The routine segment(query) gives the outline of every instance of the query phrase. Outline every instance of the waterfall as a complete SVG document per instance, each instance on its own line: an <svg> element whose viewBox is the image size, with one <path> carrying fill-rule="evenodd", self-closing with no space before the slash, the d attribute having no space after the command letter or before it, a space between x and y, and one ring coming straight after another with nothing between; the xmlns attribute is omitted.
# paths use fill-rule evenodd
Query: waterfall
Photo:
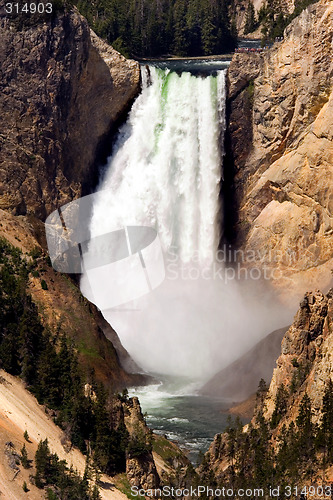
<svg viewBox="0 0 333 500"><path fill-rule="evenodd" d="M174 248L183 262L190 261L194 253L198 253L200 260L212 259L212 254L216 248L218 236L215 222L218 210L217 206L221 173L220 125L224 126L225 88L225 71L221 70L216 77L198 78L187 72L179 74L150 66L149 73L144 66L142 72L143 90L135 103L126 124L121 130L102 185L103 190L95 205L91 228L92 237L127 224L147 225L156 228L165 251Z"/></svg>
<svg viewBox="0 0 333 500"><path fill-rule="evenodd" d="M149 371L204 377L211 375L235 354L236 346L246 335L251 338L250 322L255 323L256 312L247 307L233 284L226 284L212 271L215 265L220 225L218 203L224 150L223 139L225 127L226 71L222 70L205 77L193 75L189 72L177 72L152 66L142 68L142 92L133 105L126 123L120 130L94 203L90 227L91 239L86 262L108 250L101 250L99 236L122 228L147 226L156 230L164 256L166 277L161 285L140 299L141 277L127 287L138 287L138 293L134 293L135 300L128 302L129 290L122 295L122 284L126 287L127 275L122 278L122 267L118 269L116 285L104 268L88 270L82 277L81 286L83 293L101 309L105 317L116 330L125 347L139 364ZM112 296L125 298L119 301L120 308L112 307ZM140 258L126 266L134 272ZM248 308L245 325L240 311ZM130 246L128 229L126 231L127 242ZM251 342L242 340L244 347ZM145 274L150 272L144 264Z"/></svg>

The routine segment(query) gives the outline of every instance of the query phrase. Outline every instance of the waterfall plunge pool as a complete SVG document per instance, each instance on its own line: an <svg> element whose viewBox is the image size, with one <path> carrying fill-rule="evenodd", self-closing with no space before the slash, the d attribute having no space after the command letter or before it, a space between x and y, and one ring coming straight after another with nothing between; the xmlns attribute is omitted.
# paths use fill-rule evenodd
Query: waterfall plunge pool
<svg viewBox="0 0 333 500"><path fill-rule="evenodd" d="M201 453L206 453L215 435L222 432L226 428L228 416L226 411L231 405L231 400L224 400L198 395L197 390L200 384L175 377L162 377L158 375L154 375L161 383L142 387L129 389L129 397L138 397L148 427L152 429L154 433L159 434L176 443L185 453L195 467L198 463Z"/></svg>

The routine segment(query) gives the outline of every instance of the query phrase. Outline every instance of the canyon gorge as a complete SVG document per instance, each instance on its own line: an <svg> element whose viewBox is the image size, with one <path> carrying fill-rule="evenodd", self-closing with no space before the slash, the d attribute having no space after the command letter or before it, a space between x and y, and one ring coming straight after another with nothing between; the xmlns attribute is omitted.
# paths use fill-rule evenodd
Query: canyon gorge
<svg viewBox="0 0 333 500"><path fill-rule="evenodd" d="M25 286L44 328L57 345L64 335L72 342L85 378L86 397L95 403L100 382L108 394L120 393L125 388L141 387L144 401L146 385L160 383L159 374L190 376L181 387L200 381L201 397L223 397L232 405L254 395L261 377L269 384L254 400L254 416L243 430L234 430L240 442L274 418L269 439L274 454L285 428L296 422L306 394L310 399L313 423L320 427L327 385L332 378L332 327L333 207L333 62L333 4L327 0L319 0L294 19L284 32L284 37L263 52L235 53L230 63L209 70L209 76L170 69L127 59L98 37L75 7L58 13L51 21L19 29L1 13L0 22L1 125L0 140L0 239L19 251L30 270ZM69 203L101 190L112 189L94 205L93 222L86 221L92 237L118 229L120 225L150 225L158 229L165 254L175 245L177 258L183 261L196 250L199 258L196 269L218 248L231 250L220 268L267 273L269 280L246 280L206 291L204 280L166 288L148 304L146 317L128 313L105 312L79 282L79 275L67 275L52 268L44 223L48 215ZM183 488L195 484L232 482L232 473L241 475L230 456L228 435L218 432L196 471L187 456L186 448L168 441L161 430L153 434L155 414L146 416L132 388L130 398L124 393L106 405L108 427L128 439L128 449L122 472L115 481L105 474L102 498L125 498L131 485L146 489L168 484ZM21 498L21 477L29 478L23 469L14 482L3 451L9 440L21 447L24 425L15 421L15 408L7 403L14 378L4 372L0 382L0 396L5 398L6 412L0 411L1 440L0 489L9 498ZM59 415L51 409L43 425L52 433L51 448L60 449L70 429L54 430L52 420ZM16 387L40 419L41 408L21 384ZM282 385L288 393L280 419L274 420ZM325 446L315 451L314 479L321 480L319 463ZM333 481L333 464L326 463L323 481ZM73 463L83 473L84 456L77 455ZM139 205L130 200L128 187L134 186ZM28 454L37 450L37 434L31 433L33 441ZM33 484L31 498L44 498ZM110 279L108 295L118 294ZM127 331L120 336L125 321Z"/></svg>

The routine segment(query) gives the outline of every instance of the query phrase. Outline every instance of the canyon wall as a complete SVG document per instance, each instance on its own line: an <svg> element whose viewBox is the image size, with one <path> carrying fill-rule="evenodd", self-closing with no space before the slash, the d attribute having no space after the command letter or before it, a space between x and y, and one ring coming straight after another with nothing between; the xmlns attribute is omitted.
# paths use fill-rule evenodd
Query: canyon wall
<svg viewBox="0 0 333 500"><path fill-rule="evenodd" d="M281 348L281 341L288 328L282 328L271 333L259 342L249 351L212 377L200 390L200 394L228 399L232 402L242 402L248 398L256 392L258 384L261 379L268 381L272 378L273 371L277 357L279 356Z"/></svg>
<svg viewBox="0 0 333 500"><path fill-rule="evenodd" d="M332 140L333 120L333 40L333 2L322 0L308 8L286 28L284 39L262 54L234 54L228 74L228 113L229 123L226 137L227 155L225 161L225 180L226 240L250 255L252 260L245 265L266 269L274 284L279 290L288 289L289 300L293 294L299 299L306 289L321 287L327 288L331 279L330 270L333 266L333 189L333 144Z"/></svg>
<svg viewBox="0 0 333 500"><path fill-rule="evenodd" d="M280 426L296 419L302 398L306 392L311 399L314 421L318 423L320 419L323 398L328 380L333 379L333 363L332 359L333 347L333 334L332 330L333 312L333 288L326 295L318 291L313 293L307 293L301 303L292 325L283 338L281 346L281 352L276 365L265 402L266 408L265 414L267 418L271 418L275 405L278 388L283 384L288 390L290 394L289 409L285 419L281 421Z"/></svg>
<svg viewBox="0 0 333 500"><path fill-rule="evenodd" d="M126 59L91 31L87 22L75 8L69 11L59 12L45 22L40 19L21 26L17 19L6 18L1 7L0 12L0 107L1 111L0 156L0 233L16 247L23 241L28 242L29 251L34 247L41 253L46 252L45 229L42 222L48 214L62 205L91 191L98 180L98 164L110 146L110 135L140 90L140 69L138 63ZM119 389L138 380L145 383L145 377L129 376L122 366L132 373L140 371L121 345L117 335L93 306L84 301L78 289L66 278L46 267L45 272L50 286L46 293L40 286L40 279L30 285L33 298L40 307L45 322L52 332L58 330L57 322L65 332L77 338L85 337L82 358L98 374L97 378ZM117 353L112 345L116 344Z"/></svg>
<svg viewBox="0 0 333 500"><path fill-rule="evenodd" d="M19 215L32 214L44 220L49 213L63 204L88 192L97 181L96 160L101 158L107 144L112 127L138 93L140 84L139 66L136 62L127 60L91 32L86 20L75 10L58 15L47 22L19 29L10 20L0 16L0 85L1 89L0 182L0 208Z"/></svg>
<svg viewBox="0 0 333 500"><path fill-rule="evenodd" d="M324 409L324 403L327 394L331 395L329 383L333 382L333 365L332 361L333 343L332 323L333 319L333 288L326 295L320 292L306 293L292 324L283 337L280 354L268 390L263 385L259 386L256 394L254 415L250 423L243 427L239 422L231 430L230 426L225 433L216 435L198 471L203 479L213 472L216 480L224 485L230 480L232 485L246 478L247 484L251 484L251 476L264 482L268 469L264 466L270 461L276 475L282 473L282 477L294 477L296 484L316 484L316 480L328 484L333 481L333 460L325 460L323 449L330 441L324 441L322 447L315 446L315 439L321 439L318 431L321 427L325 410L327 419L327 403ZM311 452L308 456L303 450L304 444L300 437L303 429L301 419L304 413L308 403L307 444L311 443ZM298 449L298 454L290 455L292 460L283 462L288 453L283 447L286 443L289 448ZM262 471L264 476L258 477L258 471ZM311 474L305 474L307 466ZM275 476L267 475L268 481ZM269 449L269 455L265 455Z"/></svg>

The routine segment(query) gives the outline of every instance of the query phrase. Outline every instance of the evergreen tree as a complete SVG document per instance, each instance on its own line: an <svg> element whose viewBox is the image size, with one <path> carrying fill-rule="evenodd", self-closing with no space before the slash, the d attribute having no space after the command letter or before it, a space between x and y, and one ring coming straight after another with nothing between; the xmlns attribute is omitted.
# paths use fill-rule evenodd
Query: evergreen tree
<svg viewBox="0 0 333 500"><path fill-rule="evenodd" d="M173 17L174 19L174 40L172 50L175 54L179 54L181 56L186 56L188 52L190 43L189 34L186 20L187 2L186 0L175 0Z"/></svg>
<svg viewBox="0 0 333 500"><path fill-rule="evenodd" d="M313 466L316 461L315 450L315 428L312 422L312 414L311 401L307 393L305 393L302 399L299 410L298 416L296 422L298 428L297 439L301 466L310 477L312 474Z"/></svg>
<svg viewBox="0 0 333 500"><path fill-rule="evenodd" d="M246 12L245 22L244 31L245 34L252 33L256 28L256 19L254 6L252 0L249 0Z"/></svg>
<svg viewBox="0 0 333 500"><path fill-rule="evenodd" d="M266 382L262 377L259 382L258 387L256 394L256 405L258 408L262 409L269 387L268 387Z"/></svg>
<svg viewBox="0 0 333 500"><path fill-rule="evenodd" d="M318 435L318 441L319 445L323 450L323 467L325 471L327 465L331 465L333 462L333 382L330 378L324 393L323 401L322 416L322 420Z"/></svg>
<svg viewBox="0 0 333 500"><path fill-rule="evenodd" d="M288 399L289 395L287 390L284 385L285 384L282 384L278 387L275 399L275 407L271 418L271 422L270 424L272 429L276 428L283 417L286 413L287 411L287 407Z"/></svg>
<svg viewBox="0 0 333 500"><path fill-rule="evenodd" d="M49 481L52 475L51 456L48 444L48 440L46 438L44 441L40 440L35 456L35 462L36 470L35 479L35 483L38 488L43 488L45 484L49 484Z"/></svg>
<svg viewBox="0 0 333 500"><path fill-rule="evenodd" d="M78 474L72 467L68 469L65 461L60 461L57 455L51 453L46 439L39 443L35 456L36 472L35 479L35 483L38 488L43 488L49 485L53 487L47 490L48 499L67 499L96 500L100 498L97 487L95 487L90 491L89 485L87 477L80 478Z"/></svg>
<svg viewBox="0 0 333 500"><path fill-rule="evenodd" d="M298 476L298 466L299 452L297 444L297 439L296 430L294 422L290 422L288 429L284 423L279 434L279 445L276 460L276 476L282 480L285 480L286 485L293 485Z"/></svg>
<svg viewBox="0 0 333 500"><path fill-rule="evenodd" d="M30 466L30 461L29 461L27 452L25 444L25 442L21 450L21 460L22 466L26 469L28 469Z"/></svg>
<svg viewBox="0 0 333 500"><path fill-rule="evenodd" d="M93 4L87 0L75 0L81 13L86 16L93 29L117 49L125 54L139 57L159 56L172 53L183 56L201 55L226 52L232 49L236 43L236 33L232 29L229 17L229 2L225 0L96 0Z"/></svg>
<svg viewBox="0 0 333 500"><path fill-rule="evenodd" d="M266 487L270 484L272 484L272 479L274 475L274 462L273 451L270 447L270 431L269 426L262 412L260 412L256 418L257 422L259 425L256 429L253 437L255 437L253 444L254 452L254 483L260 487Z"/></svg>
<svg viewBox="0 0 333 500"><path fill-rule="evenodd" d="M236 439L237 435L236 428L230 416L230 414L228 417L226 430L225 430L227 438L227 456L229 460L231 463L231 467L232 473L234 473L234 469L236 453L236 448L237 444Z"/></svg>
<svg viewBox="0 0 333 500"><path fill-rule="evenodd" d="M37 363L41 349L41 345L43 333L43 328L38 317L37 309L34 303L32 302L31 297L27 296L26 299L25 309L20 319L18 328L19 338L20 352L21 376L29 386L32 384L36 377L37 367Z"/></svg>

